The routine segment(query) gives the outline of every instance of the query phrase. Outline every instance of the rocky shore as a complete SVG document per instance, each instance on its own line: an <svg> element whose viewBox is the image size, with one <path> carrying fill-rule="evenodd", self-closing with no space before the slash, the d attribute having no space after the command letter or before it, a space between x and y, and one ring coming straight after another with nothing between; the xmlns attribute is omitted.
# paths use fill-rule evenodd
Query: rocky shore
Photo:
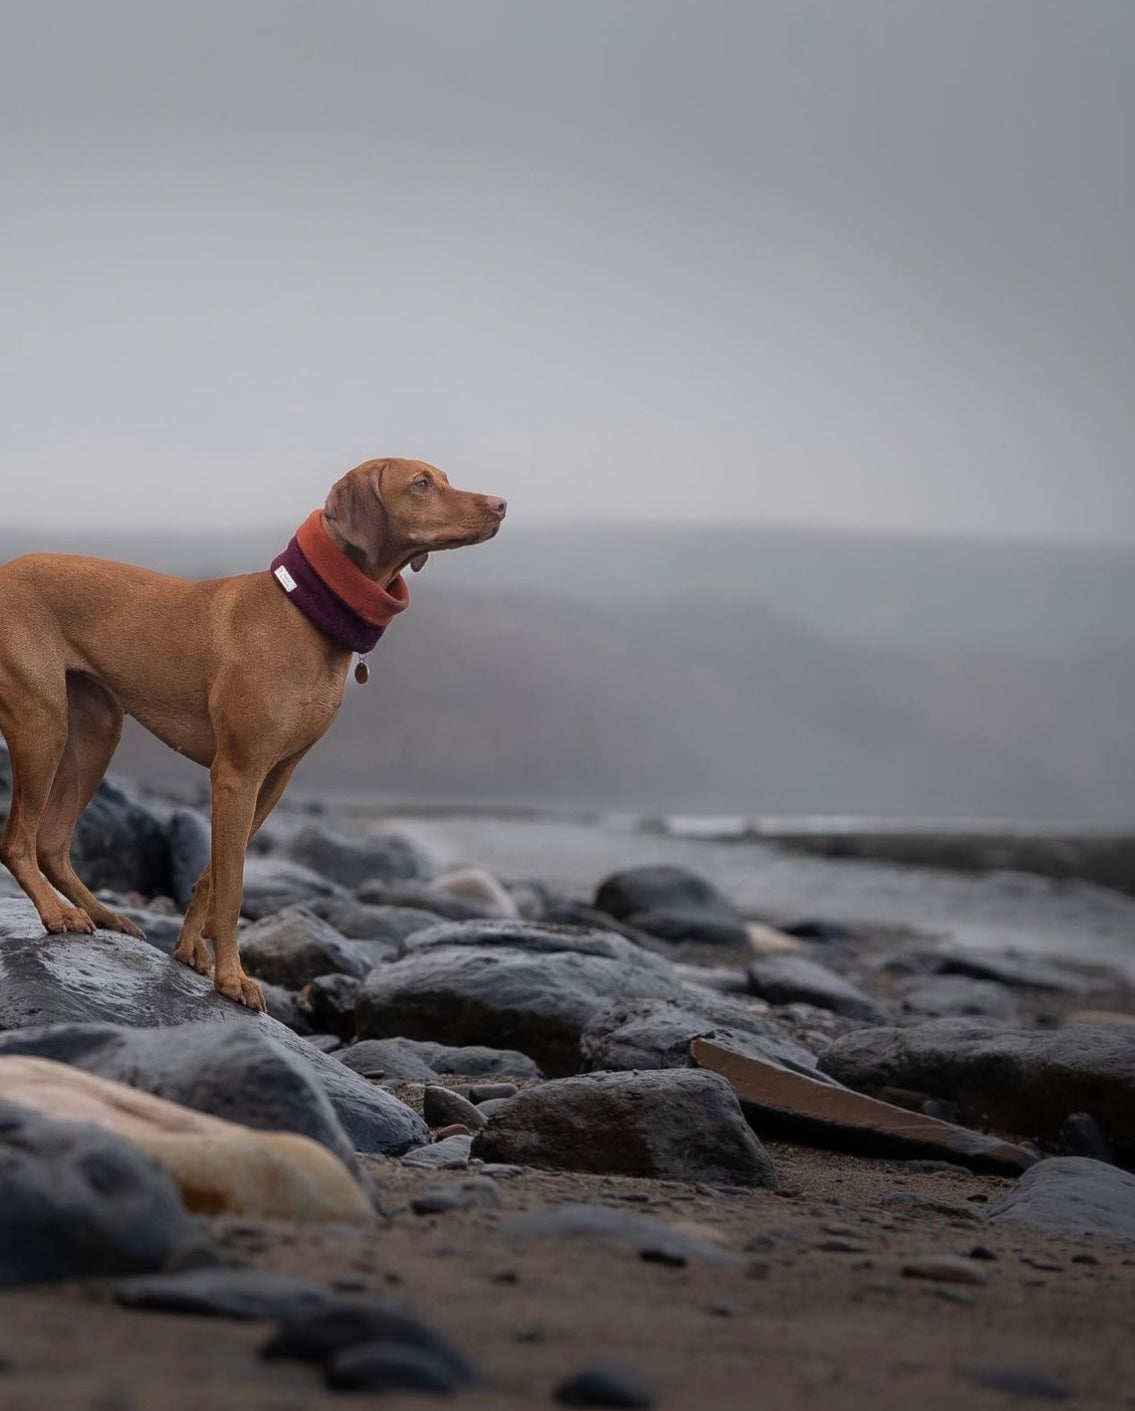
<svg viewBox="0 0 1135 1411"><path fill-rule="evenodd" d="M1130 1408L1135 1360L1127 1330L1135 1266L1135 1005L1127 973L1079 958L965 945L907 926L830 919L818 894L799 915L753 906L690 866L637 864L597 870L587 888L484 866L473 845L457 867L410 832L364 825L330 806L275 819L249 860L240 951L270 999L263 1017L233 1006L171 957L181 909L209 847L206 819L185 805L105 784L82 822L76 864L147 932L146 943L115 935L48 937L6 873L0 877L0 1396L3 1406L332 1406L352 1391L382 1392L391 1407L443 1392L476 1409L565 1405L741 1408L753 1405L997 1406L1033 1399Z"/></svg>

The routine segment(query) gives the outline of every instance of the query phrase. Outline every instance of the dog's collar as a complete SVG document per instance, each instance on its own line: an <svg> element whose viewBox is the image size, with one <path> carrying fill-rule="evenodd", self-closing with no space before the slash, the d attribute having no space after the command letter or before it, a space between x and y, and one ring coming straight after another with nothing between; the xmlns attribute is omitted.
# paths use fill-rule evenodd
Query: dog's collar
<svg viewBox="0 0 1135 1411"><path fill-rule="evenodd" d="M302 524L286 548L270 565L274 578L288 598L320 632L341 647L360 653L369 652L377 643L390 621L409 606L410 594L402 575L398 575L386 590L365 575L332 541L323 522L323 511L315 510Z"/></svg>

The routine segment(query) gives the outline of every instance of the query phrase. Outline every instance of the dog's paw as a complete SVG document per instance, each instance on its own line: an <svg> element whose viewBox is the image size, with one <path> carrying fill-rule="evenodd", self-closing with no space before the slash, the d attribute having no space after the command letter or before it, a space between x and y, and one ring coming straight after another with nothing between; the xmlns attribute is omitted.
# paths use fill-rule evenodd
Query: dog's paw
<svg viewBox="0 0 1135 1411"><path fill-rule="evenodd" d="M146 940L145 932L130 920L116 913L109 913L107 919L101 922L104 928L140 940Z"/></svg>
<svg viewBox="0 0 1135 1411"><path fill-rule="evenodd" d="M266 1012L267 1008L265 997L259 984L241 971L224 976L218 975L215 980L215 989L226 997L257 1012Z"/></svg>
<svg viewBox="0 0 1135 1411"><path fill-rule="evenodd" d="M81 908L60 906L57 911L52 911L42 918L45 929L49 934L93 934L96 928L94 922L86 911Z"/></svg>
<svg viewBox="0 0 1135 1411"><path fill-rule="evenodd" d="M205 976L211 975L213 967L213 959L209 946L201 936L182 936L179 940L174 953L174 958Z"/></svg>

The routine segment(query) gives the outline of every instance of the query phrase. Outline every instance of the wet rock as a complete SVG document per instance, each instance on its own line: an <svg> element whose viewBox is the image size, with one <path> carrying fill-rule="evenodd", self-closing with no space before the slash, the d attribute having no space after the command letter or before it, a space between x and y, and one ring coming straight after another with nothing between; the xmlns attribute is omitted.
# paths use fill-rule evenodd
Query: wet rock
<svg viewBox="0 0 1135 1411"><path fill-rule="evenodd" d="M276 856L259 856L250 853L246 859L241 914L248 919L257 921L293 906L304 905L316 899L345 895L344 890L316 871Z"/></svg>
<svg viewBox="0 0 1135 1411"><path fill-rule="evenodd" d="M175 1274L137 1277L118 1281L114 1288L115 1299L121 1304L134 1309L251 1321L289 1318L308 1313L327 1304L332 1297L326 1287L313 1281L260 1270L221 1268L203 1268Z"/></svg>
<svg viewBox="0 0 1135 1411"><path fill-rule="evenodd" d="M473 1154L489 1162L512 1162L564 1170L772 1187L777 1183L773 1163L747 1125L729 1083L712 1074L686 1068L652 1072L592 1074L550 1082L516 1095L474 1137Z"/></svg>
<svg viewBox="0 0 1135 1411"><path fill-rule="evenodd" d="M977 979L958 975L941 975L932 977L914 977L895 986L893 994L901 1002L904 1012L922 1018L965 1017L981 1017L1010 1022L1017 1020L1019 1014L1017 1002L1011 989L998 981Z"/></svg>
<svg viewBox="0 0 1135 1411"><path fill-rule="evenodd" d="M358 977L345 974L325 974L315 978L305 988L300 999L301 1013L314 1032L334 1034L341 1042L349 1043L355 1036L355 1006L359 985Z"/></svg>
<svg viewBox="0 0 1135 1411"><path fill-rule="evenodd" d="M1045 1372L1028 1368L983 1365L959 1367L959 1374L973 1385L1008 1396L1020 1398L1061 1401L1071 1399L1074 1393L1067 1384Z"/></svg>
<svg viewBox="0 0 1135 1411"><path fill-rule="evenodd" d="M508 1240L521 1244L544 1239L565 1239L628 1244L641 1255L659 1254L673 1258L731 1265L744 1264L743 1257L693 1233L673 1226L658 1218L591 1204L571 1204L514 1218L503 1227L502 1234Z"/></svg>
<svg viewBox="0 0 1135 1411"><path fill-rule="evenodd" d="M555 1391L556 1400L563 1405L587 1407L622 1408L651 1408L657 1403L653 1386L636 1370L616 1363L594 1362L581 1367L561 1381Z"/></svg>
<svg viewBox="0 0 1135 1411"><path fill-rule="evenodd" d="M543 1076L539 1067L523 1053L513 1050L505 1050L478 1045L454 1046L418 1040L401 1039L389 1041L402 1045L405 1050L414 1052L436 1072L469 1077L491 1078L506 1076L522 1079L537 1079Z"/></svg>
<svg viewBox="0 0 1135 1411"><path fill-rule="evenodd" d="M977 1263L966 1257L947 1254L932 1254L908 1260L903 1264L902 1273L904 1277L922 1279L938 1282L983 1285L988 1282L988 1274Z"/></svg>
<svg viewBox="0 0 1135 1411"><path fill-rule="evenodd" d="M420 1146L406 1153L402 1158L403 1165L429 1169L461 1169L467 1166L470 1160L473 1137L468 1135L453 1135L432 1144Z"/></svg>
<svg viewBox="0 0 1135 1411"><path fill-rule="evenodd" d="M579 1065L579 1037L589 1020L611 1001L629 995L676 997L680 989L666 962L611 934L502 921L445 924L409 937L402 960L375 968L362 984L356 1009L360 1037L398 1035L425 1040L441 1039L452 1045L503 1043L529 1055L546 1073L573 1073Z"/></svg>
<svg viewBox="0 0 1135 1411"><path fill-rule="evenodd" d="M421 1082L435 1082L440 1075L416 1052L418 1046L411 1041L399 1039L361 1040L336 1053L336 1059L345 1066L365 1078L376 1082L388 1079Z"/></svg>
<svg viewBox="0 0 1135 1411"><path fill-rule="evenodd" d="M144 938L147 943L168 956L173 956L180 935L183 919L179 914L119 904L115 909L122 915L133 921L144 933Z"/></svg>
<svg viewBox="0 0 1135 1411"><path fill-rule="evenodd" d="M751 965L748 971L751 987L754 993L774 1004L805 1003L856 1019L880 1023L886 1016L885 1010L865 993L838 974L802 956L789 953L778 953L763 956Z"/></svg>
<svg viewBox="0 0 1135 1411"><path fill-rule="evenodd" d="M167 827L170 864L170 894L182 913L188 909L196 881L211 859L211 830L209 820L194 808L175 808L171 814Z"/></svg>
<svg viewBox="0 0 1135 1411"><path fill-rule="evenodd" d="M1124 1161L1135 1158L1135 1030L1115 1027L1066 1027L1053 1031L1008 1029L978 1020L943 1019L911 1027L864 1030L836 1040L824 1051L820 1067L843 1083L870 1094L889 1087L955 1101L967 1121L1041 1139L1054 1139L1070 1112L1090 1112Z"/></svg>
<svg viewBox="0 0 1135 1411"><path fill-rule="evenodd" d="M627 919L628 925L672 944L705 946L746 956L753 952L749 932L744 921L730 916L676 908L659 909L632 913Z"/></svg>
<svg viewBox="0 0 1135 1411"><path fill-rule="evenodd" d="M441 1186L436 1186L411 1200L411 1207L415 1213L423 1215L446 1213L457 1210L487 1210L500 1208L501 1202L499 1190L494 1180L481 1174Z"/></svg>
<svg viewBox="0 0 1135 1411"><path fill-rule="evenodd" d="M443 918L437 913L419 908L365 904L350 895L315 899L308 908L347 939L382 942L387 949L386 958L394 958L403 940L417 931L438 924Z"/></svg>
<svg viewBox="0 0 1135 1411"><path fill-rule="evenodd" d="M135 1145L103 1129L79 1123L51 1121L18 1106L0 1103L0 1285L5 1287L70 1278L116 1275L160 1269L182 1243L193 1238L197 1225L184 1211L176 1186L164 1170Z"/></svg>
<svg viewBox="0 0 1135 1411"><path fill-rule="evenodd" d="M477 1106L464 1097L442 1086L427 1083L423 1095L423 1114L428 1125L435 1128L457 1123L463 1124L471 1131L475 1131L484 1125L487 1119Z"/></svg>
<svg viewBox="0 0 1135 1411"><path fill-rule="evenodd" d="M707 880L695 873L679 867L663 865L631 868L612 873L599 884L594 902L594 907L619 919L625 919L637 913L671 909L717 915L730 919L740 919L737 909Z"/></svg>
<svg viewBox="0 0 1135 1411"><path fill-rule="evenodd" d="M999 1200L984 1211L987 1222L994 1225L1024 1225L1048 1234L1077 1238L1093 1236L1107 1241L1135 1240L1135 1175L1101 1162L1082 1157L1057 1157L1038 1162Z"/></svg>
<svg viewBox="0 0 1135 1411"><path fill-rule="evenodd" d="M360 978L389 953L387 948L364 941L347 941L327 923L302 906L287 908L244 929L240 935L240 954L246 969L252 975L288 989L299 990L321 975L340 974Z"/></svg>
<svg viewBox="0 0 1135 1411"><path fill-rule="evenodd" d="M72 860L81 878L94 891L106 889L119 893L137 893L146 898L170 894L170 849L165 827L157 814L125 787L104 779L78 822L71 849ZM5 753L0 767L6 767L8 762Z"/></svg>
<svg viewBox="0 0 1135 1411"><path fill-rule="evenodd" d="M604 1008L590 1020L580 1036L580 1051L583 1068L594 1071L614 1071L690 1067L690 1043L697 1037L713 1035L729 1047L803 1071L814 1072L817 1060L811 1052L788 1035L783 1028L772 1019L723 996L696 992L687 986L678 999L620 999Z"/></svg>
<svg viewBox="0 0 1135 1411"><path fill-rule="evenodd" d="M387 882L428 880L435 871L432 861L418 845L405 836L395 833L373 833L358 837L349 837L335 833L320 824L313 823L303 827L285 842L282 852L287 858L319 873L345 888L352 889L372 880Z"/></svg>

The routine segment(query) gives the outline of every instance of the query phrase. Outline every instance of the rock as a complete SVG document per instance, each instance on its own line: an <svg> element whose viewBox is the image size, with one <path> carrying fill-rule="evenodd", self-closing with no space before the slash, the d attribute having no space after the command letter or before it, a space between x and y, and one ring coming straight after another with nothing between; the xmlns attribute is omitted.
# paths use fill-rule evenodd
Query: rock
<svg viewBox="0 0 1135 1411"><path fill-rule="evenodd" d="M428 1125L434 1128L456 1123L462 1124L472 1131L484 1126L487 1119L472 1102L442 1086L427 1083L423 1095L423 1114Z"/></svg>
<svg viewBox="0 0 1135 1411"><path fill-rule="evenodd" d="M83 1122L113 1132L151 1155L176 1182L186 1208L198 1214L228 1214L296 1221L335 1221L368 1224L374 1221L370 1203L347 1169L327 1150L309 1139L284 1132L262 1132L212 1117L66 1065L41 1058L0 1056L0 1102L19 1105L49 1120Z"/></svg>
<svg viewBox="0 0 1135 1411"><path fill-rule="evenodd" d="M561 1079L518 1094L473 1137L473 1154L488 1162L513 1162L556 1169L656 1178L771 1187L777 1185L774 1165L748 1127L728 1083L712 1073L676 1069L642 1073L601 1073Z"/></svg>
<svg viewBox="0 0 1135 1411"><path fill-rule="evenodd" d="M268 1015L298 1035L306 1037L313 1033L313 1027L306 1014L299 994L262 980L261 987L267 1006Z"/></svg>
<svg viewBox="0 0 1135 1411"><path fill-rule="evenodd" d="M967 1121L1040 1139L1055 1139L1065 1118L1072 1112L1088 1112L1096 1119L1123 1161L1135 1160L1135 1030L1116 1027L1066 1027L1056 1030L1016 1030L976 1020L942 1019L912 1027L865 1030L836 1039L824 1052L820 1067L843 1083L865 1092L898 1089L954 1101Z"/></svg>
<svg viewBox="0 0 1135 1411"><path fill-rule="evenodd" d="M381 942L389 949L386 958L394 958L402 941L415 932L437 924L444 918L438 913L420 908L388 905L368 905L350 896L337 896L314 899L308 908L347 939Z"/></svg>
<svg viewBox="0 0 1135 1411"><path fill-rule="evenodd" d="M870 1023L881 1022L886 1016L884 1009L866 994L841 976L821 965L802 956L788 953L764 955L749 967L750 984L754 993L774 1004L806 1003Z"/></svg>
<svg viewBox="0 0 1135 1411"><path fill-rule="evenodd" d="M1119 1164L1116 1152L1097 1121L1089 1113L1071 1113L1061 1126L1058 1136L1058 1144L1063 1155L1087 1157L1114 1165Z"/></svg>
<svg viewBox="0 0 1135 1411"><path fill-rule="evenodd" d="M170 866L170 894L182 912L188 909L196 882L211 858L211 827L208 819L194 808L174 808L167 825Z"/></svg>
<svg viewBox="0 0 1135 1411"><path fill-rule="evenodd" d="M966 1165L1021 1171L1035 1159L1026 1149L867 1097L863 1094L826 1083L731 1050L707 1039L696 1039L691 1046L692 1057L699 1065L726 1076L735 1090L745 1113L765 1131L781 1129L810 1141L839 1148L848 1146L865 1154L913 1156L934 1153Z"/></svg>
<svg viewBox="0 0 1135 1411"><path fill-rule="evenodd" d="M330 1389L342 1391L368 1391L378 1393L396 1391L447 1394L459 1389L463 1383L443 1361L427 1351L383 1343L355 1345L336 1354L326 1363L325 1378Z"/></svg>
<svg viewBox="0 0 1135 1411"><path fill-rule="evenodd" d="M560 1382L555 1391L555 1399L562 1404L570 1406L616 1408L652 1408L656 1403L656 1395L650 1383L636 1370L619 1364L604 1362L592 1362L578 1369Z"/></svg>
<svg viewBox="0 0 1135 1411"><path fill-rule="evenodd" d="M479 1045L453 1046L417 1040L400 1039L389 1042L401 1044L406 1051L413 1051L436 1072L469 1077L494 1077L505 1075L521 1079L540 1079L543 1075L539 1067L523 1053L513 1050L503 1050Z"/></svg>
<svg viewBox="0 0 1135 1411"><path fill-rule="evenodd" d="M941 975L932 977L914 977L895 986L893 993L901 1002L904 1012L922 1018L959 1017L981 1017L1011 1022L1018 1018L1018 1005L1011 989L998 981L975 979L958 975Z"/></svg>
<svg viewBox="0 0 1135 1411"><path fill-rule="evenodd" d="M176 1186L158 1163L125 1139L99 1128L79 1123L50 1121L24 1108L4 1103L0 1107L0 1286L5 1287L63 1279L114 1275L160 1269L182 1243L193 1238L197 1225L183 1210Z"/></svg>
<svg viewBox="0 0 1135 1411"><path fill-rule="evenodd" d="M642 1256L659 1255L673 1259L696 1260L729 1265L741 1265L743 1257L710 1241L657 1218L593 1204L569 1204L515 1218L503 1227L502 1233L506 1239L521 1244L543 1239L576 1239L629 1244Z"/></svg>
<svg viewBox="0 0 1135 1411"><path fill-rule="evenodd" d="M988 1274L976 1263L967 1257L944 1254L932 1254L908 1260L903 1264L902 1273L904 1277L924 1279L939 1282L983 1285L988 1282Z"/></svg>
<svg viewBox="0 0 1135 1411"><path fill-rule="evenodd" d="M255 922L290 907L310 903L315 899L346 895L344 890L314 870L276 856L262 857L251 853L246 857L241 915Z"/></svg>
<svg viewBox="0 0 1135 1411"><path fill-rule="evenodd" d="M433 880L430 886L431 892L475 903L486 917L519 919L521 913L512 896L496 878L482 868L467 867L447 872Z"/></svg>
<svg viewBox="0 0 1135 1411"><path fill-rule="evenodd" d="M749 993L748 971L737 968L712 967L675 962L673 967L675 975L685 984L726 994L745 995Z"/></svg>
<svg viewBox="0 0 1135 1411"><path fill-rule="evenodd" d="M807 918L781 927L785 934L797 939L836 943L855 940L854 932L844 924L821 919Z"/></svg>
<svg viewBox="0 0 1135 1411"><path fill-rule="evenodd" d="M1061 967L1009 952L999 952L969 949L955 951L937 950L903 953L902 960L932 973L966 976L977 979L996 981L1012 987L1075 994L1085 993L1090 987L1083 978Z"/></svg>
<svg viewBox="0 0 1135 1411"><path fill-rule="evenodd" d="M784 952L798 952L801 948L801 940L785 931L762 923L749 921L746 925L751 949L757 954L762 955Z"/></svg>
<svg viewBox="0 0 1135 1411"><path fill-rule="evenodd" d="M341 1041L349 1043L355 1036L355 1007L359 986L358 977L337 973L318 976L304 988L301 998L302 1013L309 1025L317 1032L334 1034Z"/></svg>
<svg viewBox="0 0 1135 1411"><path fill-rule="evenodd" d="M411 1109L312 1048L277 1021L234 1004L218 995L208 980L138 941L103 931L91 937L58 936L45 938L30 902L0 900L0 1052L26 1052L73 1063L189 1106L257 1127L256 1111L264 1101L277 1126L322 1140L308 1125L298 1125L301 1107L326 1122L318 1090L322 1088L346 1134L347 1157L353 1162L353 1151L393 1155L425 1139L428 1129ZM2 1033L34 1025L69 1026L78 1023L114 1029L97 1044L81 1038L73 1045L81 1055L105 1043L122 1052L122 1071L72 1057L39 1031L29 1037ZM194 1034L202 1020L221 1025L224 1030ZM238 1034L262 1041L253 1049L236 1044ZM278 1049L292 1061L281 1067Z"/></svg>
<svg viewBox="0 0 1135 1411"><path fill-rule="evenodd" d="M1024 1174L1008 1192L984 1212L986 1220L992 1225L1024 1225L1044 1233L1073 1238L1093 1236L1110 1241L1135 1240L1135 1176L1105 1163L1082 1157L1058 1157L1041 1161Z"/></svg>
<svg viewBox="0 0 1135 1411"><path fill-rule="evenodd" d="M1069 1400L1074 1394L1071 1388L1065 1383L1045 1372L1027 1368L1000 1366L963 1366L958 1369L961 1376L976 1386L1008 1396L1032 1399L1055 1400Z"/></svg>
<svg viewBox="0 0 1135 1411"><path fill-rule="evenodd" d="M286 842L282 850L287 858L319 873L345 888L353 889L373 879L389 882L428 880L434 873L434 866L422 849L409 839L397 833L373 833L353 838L334 833L321 825L313 823L303 827Z"/></svg>
<svg viewBox="0 0 1135 1411"><path fill-rule="evenodd" d="M478 1104L481 1115L487 1119L491 1117L504 1108L512 1098L503 1098L501 1099L492 1099L484 1101Z"/></svg>
<svg viewBox="0 0 1135 1411"><path fill-rule="evenodd" d="M421 1039L441 1039L452 1045L505 1043L531 1056L546 1073L573 1073L579 1065L579 1037L588 1020L613 1000L628 995L676 997L680 989L666 962L611 934L506 921L447 923L416 934L405 941L403 959L374 969L362 985L356 1010L360 1037L398 1035Z"/></svg>
<svg viewBox="0 0 1135 1411"><path fill-rule="evenodd" d="M174 1274L145 1276L121 1280L114 1285L115 1298L120 1304L134 1309L251 1321L297 1318L327 1305L332 1297L326 1287L310 1280L261 1270L221 1268L203 1268Z"/></svg>
<svg viewBox="0 0 1135 1411"><path fill-rule="evenodd" d="M394 1079L409 1081L434 1082L440 1075L415 1052L418 1046L407 1040L394 1039L360 1041L336 1053L336 1060L365 1078L375 1081Z"/></svg>
<svg viewBox="0 0 1135 1411"><path fill-rule="evenodd" d="M386 883L372 880L356 888L355 895L359 902L368 905L385 906L424 911L451 921L485 919L484 909L476 903L434 891L424 883L404 882Z"/></svg>
<svg viewBox="0 0 1135 1411"><path fill-rule="evenodd" d="M468 1094L469 1100L478 1105L491 1101L508 1099L515 1095L519 1090L515 1084L504 1082L498 1083L487 1083L475 1085L470 1088Z"/></svg>
<svg viewBox="0 0 1135 1411"><path fill-rule="evenodd" d="M697 909L682 909L674 907L631 913L626 922L636 929L672 944L704 946L748 956L752 950L748 927L738 918Z"/></svg>
<svg viewBox="0 0 1135 1411"><path fill-rule="evenodd" d="M179 914L158 911L148 908L118 905L115 909L123 916L132 921L143 931L146 942L169 957L173 955L180 935L183 919Z"/></svg>
<svg viewBox="0 0 1135 1411"><path fill-rule="evenodd" d="M494 1181L489 1177L481 1175L440 1186L433 1187L411 1201L411 1207L415 1213L423 1215L445 1213L457 1210L486 1210L499 1208L501 1204L499 1189Z"/></svg>
<svg viewBox="0 0 1135 1411"><path fill-rule="evenodd" d="M72 860L82 880L95 892L106 889L119 893L137 893L145 897L170 894L170 850L165 827L153 811L121 785L104 779L77 823L71 851Z"/></svg>
<svg viewBox="0 0 1135 1411"><path fill-rule="evenodd" d="M673 909L716 915L730 919L740 919L737 909L708 881L697 874L677 866L660 865L631 868L612 873L599 884L594 901L594 907L619 919L625 919L635 914L664 909Z"/></svg>
<svg viewBox="0 0 1135 1411"><path fill-rule="evenodd" d="M331 1055L343 1046L341 1039L336 1034L324 1033L314 1033L306 1036L306 1041L322 1053Z"/></svg>
<svg viewBox="0 0 1135 1411"><path fill-rule="evenodd" d="M816 1058L809 1050L790 1037L776 1021L726 997L685 987L677 1000L621 999L605 1007L590 1020L581 1036L579 1045L583 1068L594 1071L614 1071L690 1067L690 1043L697 1037L713 1035L726 1046L804 1072L815 1073Z"/></svg>
<svg viewBox="0 0 1135 1411"><path fill-rule="evenodd" d="M303 906L293 906L266 918L243 930L239 938L241 958L249 974L289 989L300 990L317 977L334 973L361 978L388 953L381 946L372 950L370 942L346 940L329 925Z"/></svg>
<svg viewBox="0 0 1135 1411"><path fill-rule="evenodd" d="M466 1135L454 1135L429 1145L420 1146L406 1153L402 1158L402 1163L408 1166L431 1169L462 1169L468 1165L474 1137Z"/></svg>
<svg viewBox="0 0 1135 1411"><path fill-rule="evenodd" d="M477 1370L458 1348L404 1303L380 1300L353 1301L333 1300L323 1306L286 1317L260 1351L265 1359L289 1359L322 1365L349 1349L379 1345L391 1348L411 1349L427 1354L446 1367L457 1385L469 1385L479 1380Z"/></svg>

